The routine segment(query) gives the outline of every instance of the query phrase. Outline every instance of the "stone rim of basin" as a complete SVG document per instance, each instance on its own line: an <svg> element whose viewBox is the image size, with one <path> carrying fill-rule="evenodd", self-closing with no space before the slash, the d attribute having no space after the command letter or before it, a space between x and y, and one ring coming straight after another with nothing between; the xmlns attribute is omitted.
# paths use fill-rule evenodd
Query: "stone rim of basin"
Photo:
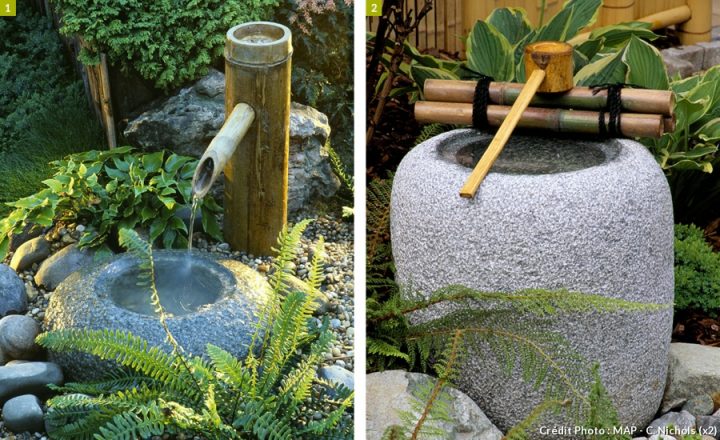
<svg viewBox="0 0 720 440"><path fill-rule="evenodd" d="M617 159L621 152L621 146L616 138L603 141L564 136L543 137L544 142L539 144L535 136L518 134L511 137L500 156L491 169L493 173L528 176L578 172L606 164ZM469 130L457 130L438 141L437 153L444 162L460 166L464 169L472 170L492 140L485 133Z"/></svg>

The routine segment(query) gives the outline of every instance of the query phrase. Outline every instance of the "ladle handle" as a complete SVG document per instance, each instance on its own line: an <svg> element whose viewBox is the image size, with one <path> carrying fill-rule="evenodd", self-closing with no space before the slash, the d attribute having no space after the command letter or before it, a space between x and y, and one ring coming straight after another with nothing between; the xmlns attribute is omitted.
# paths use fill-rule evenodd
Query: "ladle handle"
<svg viewBox="0 0 720 440"><path fill-rule="evenodd" d="M546 76L546 72L541 69L533 71L527 81L505 119L498 129L492 141L471 173L460 190L460 196L466 198L473 198L477 190L501 152L528 105Z"/></svg>

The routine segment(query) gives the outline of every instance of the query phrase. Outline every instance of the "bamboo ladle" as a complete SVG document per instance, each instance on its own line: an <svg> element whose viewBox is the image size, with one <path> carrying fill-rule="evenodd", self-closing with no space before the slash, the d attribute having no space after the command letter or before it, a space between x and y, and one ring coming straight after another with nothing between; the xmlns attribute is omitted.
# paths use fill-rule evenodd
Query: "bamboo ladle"
<svg viewBox="0 0 720 440"><path fill-rule="evenodd" d="M547 93L565 92L573 88L573 47L566 43L550 41L532 43L525 47L524 60L527 80L504 121L500 126L488 147L460 190L460 196L466 198L473 198L477 190L492 166L501 153L510 136L536 92Z"/></svg>

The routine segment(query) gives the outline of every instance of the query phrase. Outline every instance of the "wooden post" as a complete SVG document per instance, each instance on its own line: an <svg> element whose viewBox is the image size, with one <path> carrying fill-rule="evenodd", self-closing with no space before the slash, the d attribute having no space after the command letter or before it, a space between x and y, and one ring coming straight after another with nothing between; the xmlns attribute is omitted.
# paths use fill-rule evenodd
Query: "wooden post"
<svg viewBox="0 0 720 440"><path fill-rule="evenodd" d="M225 49L226 67L226 90L225 107L227 116L240 103L248 104L255 111L255 120L225 168L224 221L224 237L233 249L246 251L255 255L270 255L277 242L277 237L286 223L287 215L291 59L292 50L291 37L288 27L268 22L254 22L236 26L228 30Z"/></svg>
<svg viewBox="0 0 720 440"><path fill-rule="evenodd" d="M556 42L539 42L528 45L525 49L525 68L528 79L526 83L492 141L460 191L460 197L472 198L497 158L498 158L511 134L531 100L537 91L550 93L563 92L573 88L573 47L566 43Z"/></svg>
<svg viewBox="0 0 720 440"><path fill-rule="evenodd" d="M100 56L100 76L99 80L100 86L100 101L104 124L109 148L112 149L117 146L117 139L112 104L110 83L106 56L103 52Z"/></svg>
<svg viewBox="0 0 720 440"><path fill-rule="evenodd" d="M683 45L689 45L701 42L708 42L711 40L712 22L712 0L687 0L687 4L691 11L691 18L685 22L678 25L677 30L678 37Z"/></svg>

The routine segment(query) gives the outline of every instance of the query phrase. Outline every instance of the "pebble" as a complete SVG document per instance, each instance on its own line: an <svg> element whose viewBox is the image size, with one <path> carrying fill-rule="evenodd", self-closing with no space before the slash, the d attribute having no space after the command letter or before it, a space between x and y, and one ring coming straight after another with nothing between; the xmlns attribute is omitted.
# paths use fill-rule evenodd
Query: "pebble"
<svg viewBox="0 0 720 440"><path fill-rule="evenodd" d="M32 302L33 301L37 298L38 292L36 288L30 282L26 282L25 285L25 290L28 301Z"/></svg>
<svg viewBox="0 0 720 440"><path fill-rule="evenodd" d="M688 412L696 417L700 416L704 416L712 414L714 407L714 403L712 397L709 395L701 395L690 398L683 406L682 410Z"/></svg>
<svg viewBox="0 0 720 440"><path fill-rule="evenodd" d="M6 428L17 433L28 432L40 432L44 431L44 426L43 411L39 400L36 396L27 394L16 397L9 400L3 405L2 414ZM41 434L38 438L42 438Z"/></svg>
<svg viewBox="0 0 720 440"><path fill-rule="evenodd" d="M14 270L5 264L0 264L0 317L13 313L24 313L27 308L27 295L25 286L22 280Z"/></svg>
<svg viewBox="0 0 720 440"><path fill-rule="evenodd" d="M31 267L39 261L44 260L50 253L50 243L42 236L30 240L22 244L15 252L10 263L10 267L16 271L22 271L29 267Z"/></svg>
<svg viewBox="0 0 720 440"><path fill-rule="evenodd" d="M7 357L14 359L32 359L40 352L39 348L35 343L35 339L40 332L40 327L34 319L23 315L10 315L0 319L0 349L4 352Z"/></svg>
<svg viewBox="0 0 720 440"><path fill-rule="evenodd" d="M43 396L49 394L48 384L62 385L63 381L63 375L60 367L56 364L49 362L27 362L25 363L9 365L0 367L0 401L4 401L9 398L25 394L31 394Z"/></svg>
<svg viewBox="0 0 720 440"><path fill-rule="evenodd" d="M330 325L333 329L337 329L341 327L341 322L339 319L335 318L330 320Z"/></svg>

